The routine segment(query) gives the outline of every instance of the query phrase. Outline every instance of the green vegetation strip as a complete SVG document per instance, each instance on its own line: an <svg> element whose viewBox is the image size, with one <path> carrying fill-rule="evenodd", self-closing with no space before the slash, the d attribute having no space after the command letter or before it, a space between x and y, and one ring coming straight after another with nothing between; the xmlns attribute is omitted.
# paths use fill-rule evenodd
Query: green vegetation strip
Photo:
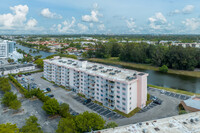
<svg viewBox="0 0 200 133"><path fill-rule="evenodd" d="M153 85L149 85L147 86L151 87L164 90L177 93L182 94L193 96L194 95L200 95L200 94L196 93L189 92L181 90L169 88L163 87Z"/></svg>
<svg viewBox="0 0 200 133"><path fill-rule="evenodd" d="M120 111L115 109L116 110L112 110L114 111L121 115L126 117L129 118L131 117L141 110L141 109L137 107L138 108L136 108L128 114L126 114Z"/></svg>
<svg viewBox="0 0 200 133"><path fill-rule="evenodd" d="M116 65L120 65L127 68L132 69L136 68L137 69L141 69L150 70L159 71L159 67L152 66L148 64L140 64L127 62L119 61L119 58L117 57L111 57L113 58L102 59L96 58L92 58L88 59L88 61L100 63L109 64ZM169 68L168 73L173 74L188 76L200 78L200 72L194 71L177 70L176 70L170 69Z"/></svg>

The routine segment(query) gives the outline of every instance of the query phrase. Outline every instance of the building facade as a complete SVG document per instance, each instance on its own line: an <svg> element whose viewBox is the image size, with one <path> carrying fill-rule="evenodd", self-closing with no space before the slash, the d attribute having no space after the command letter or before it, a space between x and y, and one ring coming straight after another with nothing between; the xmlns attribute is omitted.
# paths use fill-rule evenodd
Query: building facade
<svg viewBox="0 0 200 133"><path fill-rule="evenodd" d="M10 52L11 54L15 49L15 47L16 43L12 41L4 40L0 40L0 58L8 58Z"/></svg>
<svg viewBox="0 0 200 133"><path fill-rule="evenodd" d="M129 113L137 107L142 108L146 105L147 95L147 78L148 74L126 69L121 69L121 68L84 61L67 58L54 57L54 59L50 59L44 60L44 76L47 80L52 81L59 85L71 87L69 88L73 89L77 93L83 94L88 98L95 100L101 103L105 106L111 109L116 109L123 112L127 114Z"/></svg>

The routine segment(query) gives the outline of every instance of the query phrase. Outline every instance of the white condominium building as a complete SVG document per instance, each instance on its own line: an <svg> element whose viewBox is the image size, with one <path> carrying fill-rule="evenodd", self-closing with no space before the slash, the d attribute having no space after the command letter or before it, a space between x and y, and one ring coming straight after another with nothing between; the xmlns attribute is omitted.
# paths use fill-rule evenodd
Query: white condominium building
<svg viewBox="0 0 200 133"><path fill-rule="evenodd" d="M148 74L132 70L124 69L116 67L95 63L88 62L83 60L77 60L69 58L61 58L58 56L51 59L44 60L44 76L47 80L52 81L59 85L71 87L69 88L73 89L77 93L83 94L88 98L101 102L105 106L111 109L116 109L123 112L127 114L129 113L137 107L142 108L146 105L147 95L147 78Z"/></svg>
<svg viewBox="0 0 200 133"><path fill-rule="evenodd" d="M8 58L10 52L11 54L15 49L15 45L16 43L12 41L4 40L0 40L0 58Z"/></svg>

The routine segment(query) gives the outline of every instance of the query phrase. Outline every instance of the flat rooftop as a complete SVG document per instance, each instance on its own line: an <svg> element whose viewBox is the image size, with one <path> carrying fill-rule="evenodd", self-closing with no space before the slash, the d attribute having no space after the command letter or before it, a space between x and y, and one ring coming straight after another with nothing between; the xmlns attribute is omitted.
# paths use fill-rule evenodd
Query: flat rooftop
<svg viewBox="0 0 200 133"><path fill-rule="evenodd" d="M192 113L181 115L171 117L160 119L149 121L139 123L128 125L103 130L95 131L97 133L200 133L200 112L194 112L196 113Z"/></svg>
<svg viewBox="0 0 200 133"><path fill-rule="evenodd" d="M92 75L94 75L102 77L109 79L115 80L128 82L130 81L137 80L137 75L143 76L144 75L148 76L148 74L146 73L135 71L136 70L125 69L113 66L105 65L97 63L89 62L87 60L86 63L87 62L86 67L82 67L79 65L77 65L81 62L86 62L81 60L77 60L69 58L62 58L58 59L50 59L44 60L49 63L54 64L61 66L66 66L64 67L72 68L77 70L84 71Z"/></svg>
<svg viewBox="0 0 200 133"><path fill-rule="evenodd" d="M0 67L0 71L3 71L16 69L25 67L34 66L34 64L17 64L13 65L9 65L3 66Z"/></svg>
<svg viewBox="0 0 200 133"><path fill-rule="evenodd" d="M190 99L184 100L184 102L186 105L187 106L197 109L199 109L200 111L200 98L198 97L191 97Z"/></svg>

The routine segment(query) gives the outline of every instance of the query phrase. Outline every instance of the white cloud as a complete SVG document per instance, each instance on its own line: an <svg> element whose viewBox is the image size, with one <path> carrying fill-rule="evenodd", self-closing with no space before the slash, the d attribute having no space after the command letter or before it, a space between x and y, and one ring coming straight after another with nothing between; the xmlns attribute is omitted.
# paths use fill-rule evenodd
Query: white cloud
<svg viewBox="0 0 200 133"><path fill-rule="evenodd" d="M183 8L182 12L185 14L191 13L193 11L194 7L193 5L187 5Z"/></svg>
<svg viewBox="0 0 200 133"><path fill-rule="evenodd" d="M55 30L61 33L70 33L74 32L74 29L73 28L75 24L76 20L73 16L72 18L72 21L66 21L66 19L63 23L62 21L62 24L54 25L53 26L51 29L51 30Z"/></svg>
<svg viewBox="0 0 200 133"><path fill-rule="evenodd" d="M148 19L150 24L150 28L157 30L159 30L165 28L166 24L167 26L167 21L163 14L160 12L156 13L155 12L155 16L151 17Z"/></svg>
<svg viewBox="0 0 200 133"><path fill-rule="evenodd" d="M88 27L86 25L79 23L78 22L78 26L82 31L83 32L84 32L88 30Z"/></svg>
<svg viewBox="0 0 200 133"><path fill-rule="evenodd" d="M38 23L36 19L30 19L27 23L27 27L30 28L32 28L36 26L37 24Z"/></svg>
<svg viewBox="0 0 200 133"><path fill-rule="evenodd" d="M186 5L182 10L176 9L174 11L170 12L169 16L170 15L181 14L188 14L192 13L192 12L194 8L194 6L192 5Z"/></svg>
<svg viewBox="0 0 200 133"><path fill-rule="evenodd" d="M90 15L86 15L82 16L82 21L89 22L99 22L99 18L97 17L102 17L103 15L98 12L98 5L96 2L93 6L93 8Z"/></svg>
<svg viewBox="0 0 200 133"><path fill-rule="evenodd" d="M13 14L10 13L6 14L1 14L0 17L0 27L2 28L9 29L13 29L17 27L21 27L23 26L25 21L26 21L26 16L28 12L29 9L27 5L16 5L18 6L10 7L10 8L13 12Z"/></svg>
<svg viewBox="0 0 200 133"><path fill-rule="evenodd" d="M101 31L105 30L105 25L104 24L100 24L99 26L98 24L98 29Z"/></svg>
<svg viewBox="0 0 200 133"><path fill-rule="evenodd" d="M185 26L191 30L197 30L200 26L200 19L196 18L190 18L192 19L187 19L184 21L181 22L185 25Z"/></svg>
<svg viewBox="0 0 200 133"><path fill-rule="evenodd" d="M127 27L131 30L129 31L135 31L136 26L135 23L134 19L132 18L128 19L130 20L126 20Z"/></svg>
<svg viewBox="0 0 200 133"><path fill-rule="evenodd" d="M50 8L46 8L41 11L41 15L47 18L56 19L62 19L62 16L58 14L54 13L53 13L48 9Z"/></svg>

